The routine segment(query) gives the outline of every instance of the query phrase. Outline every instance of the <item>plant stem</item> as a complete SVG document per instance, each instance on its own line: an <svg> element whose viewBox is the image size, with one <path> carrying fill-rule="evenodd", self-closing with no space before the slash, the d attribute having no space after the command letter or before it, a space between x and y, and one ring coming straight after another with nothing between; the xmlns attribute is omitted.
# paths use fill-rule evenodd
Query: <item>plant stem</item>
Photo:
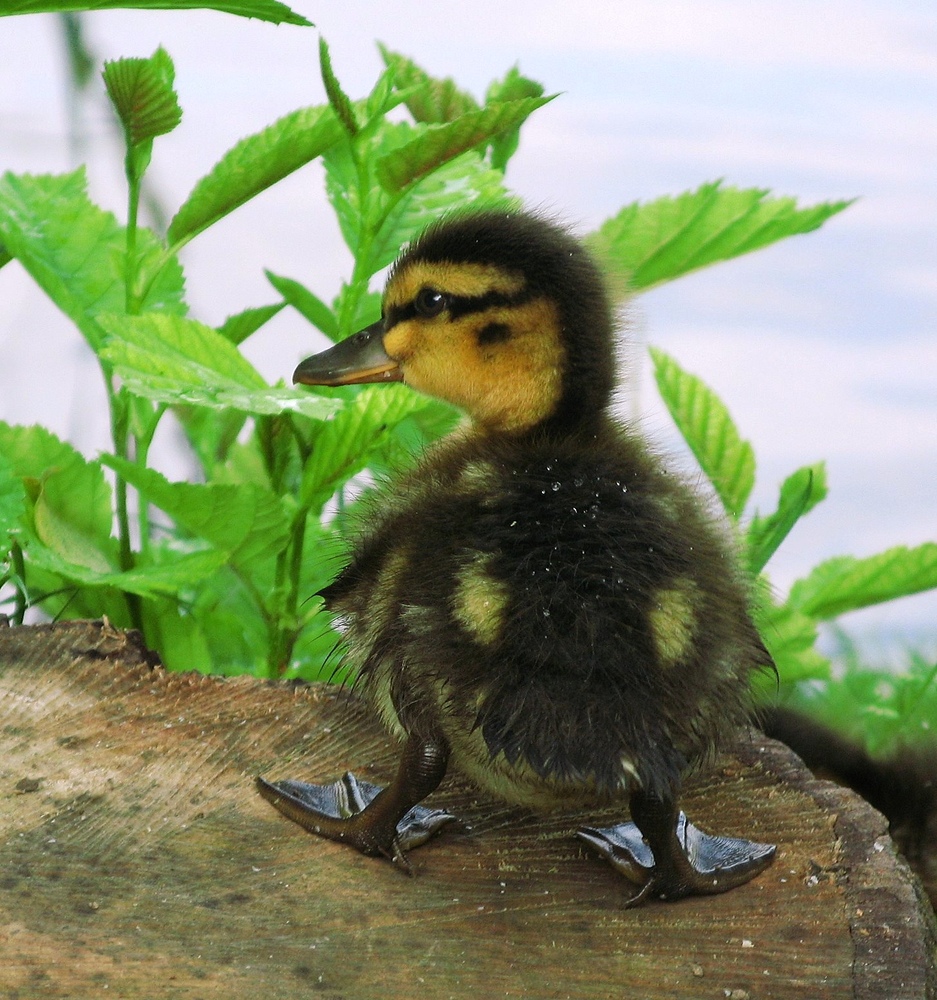
<svg viewBox="0 0 937 1000"><path fill-rule="evenodd" d="M167 404L159 404L144 434L136 438L136 449L135 460L136 464L142 467L146 466L149 449L160 421L168 408ZM144 498L139 496L138 525L141 552L149 551L150 542L149 506Z"/></svg>
<svg viewBox="0 0 937 1000"><path fill-rule="evenodd" d="M23 625L27 605L26 576L25 562L21 546L14 541L10 550L14 579L14 608L12 618L14 624Z"/></svg>

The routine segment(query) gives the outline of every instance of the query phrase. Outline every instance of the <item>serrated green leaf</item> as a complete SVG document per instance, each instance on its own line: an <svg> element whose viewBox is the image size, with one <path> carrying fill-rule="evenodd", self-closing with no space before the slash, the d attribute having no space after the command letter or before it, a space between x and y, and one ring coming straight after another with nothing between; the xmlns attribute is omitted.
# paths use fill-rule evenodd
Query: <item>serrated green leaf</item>
<svg viewBox="0 0 937 1000"><path fill-rule="evenodd" d="M877 555L865 558L837 557L821 563L806 577L793 584L787 601L794 607L818 620L827 620L850 611L932 589L937 588L937 543L927 542L913 548L898 546Z"/></svg>
<svg viewBox="0 0 937 1000"><path fill-rule="evenodd" d="M382 72L363 105L365 125L365 130L374 125L383 115L406 100L407 93L395 89L395 74L388 68Z"/></svg>
<svg viewBox="0 0 937 1000"><path fill-rule="evenodd" d="M128 145L138 145L173 130L181 121L182 113L173 85L174 69L170 58L163 48L158 48L151 58L124 58L104 63L103 76L107 92L124 129Z"/></svg>
<svg viewBox="0 0 937 1000"><path fill-rule="evenodd" d="M320 36L319 43L320 72L329 102L338 119L342 124L348 134L353 137L359 132L360 128L351 101L343 90L332 68L329 49L324 37Z"/></svg>
<svg viewBox="0 0 937 1000"><path fill-rule="evenodd" d="M300 498L301 505L316 514L330 498L339 486L367 466L371 454L385 440L389 430L411 415L432 402L404 386L369 386L362 391L335 417L322 428L316 439L312 455L304 467Z"/></svg>
<svg viewBox="0 0 937 1000"><path fill-rule="evenodd" d="M746 537L747 559L749 571L753 576L757 575L764 567L798 520L827 496L825 464L821 462L810 466L802 467L788 477L782 484L777 511L764 518L756 514L749 524Z"/></svg>
<svg viewBox="0 0 937 1000"><path fill-rule="evenodd" d="M383 188L390 193L400 192L446 162L506 131L520 126L532 112L553 98L527 98L490 105L476 111L469 111L452 121L439 124L419 126L417 134L411 141L379 158L375 166L376 177Z"/></svg>
<svg viewBox="0 0 937 1000"><path fill-rule="evenodd" d="M275 274L265 269L265 275L273 286L283 297L286 303L292 306L298 311L311 323L332 340L336 341L339 336L338 322L334 313L323 301L298 281Z"/></svg>
<svg viewBox="0 0 937 1000"><path fill-rule="evenodd" d="M247 566L258 557L274 558L283 547L289 534L290 518L280 498L270 491L251 484L234 485L173 483L154 470L141 467L115 456L102 456L103 463L116 471L149 502L168 514L176 524L187 532L208 541L215 548L226 553L235 565Z"/></svg>
<svg viewBox="0 0 937 1000"><path fill-rule="evenodd" d="M439 167L408 190L387 214L370 244L366 270L372 275L396 259L403 245L414 239L433 221L449 211L471 207L475 209L518 208L520 203L505 187L502 173L489 167L479 153L470 151Z"/></svg>
<svg viewBox="0 0 937 1000"><path fill-rule="evenodd" d="M206 176L199 180L170 223L167 237L173 246L178 246L188 241L253 197L322 154L343 135L342 127L329 106L316 106L297 110L281 118L261 131L241 140L225 154Z"/></svg>
<svg viewBox="0 0 937 1000"><path fill-rule="evenodd" d="M539 98L543 96L545 89L540 83L522 75L515 65L506 74L503 79L494 81L489 87L486 96L486 104L529 98ZM520 134L519 126L500 134L491 141L491 166L503 173L510 159L518 149Z"/></svg>
<svg viewBox="0 0 937 1000"><path fill-rule="evenodd" d="M0 182L0 239L57 306L75 322L93 350L98 351L106 338L96 319L101 312L123 312L125 304L124 273L125 233L112 214L97 207L87 197L84 169L60 176L4 175ZM184 278L178 262L173 258L157 272L156 265L165 263L163 247L147 229L136 231L141 274L145 276L147 290L141 308L184 315Z"/></svg>
<svg viewBox="0 0 937 1000"><path fill-rule="evenodd" d="M656 380L661 395L676 425L711 483L729 515L736 521L741 514L753 487L755 474L755 458L751 444L741 438L726 408L713 391L698 378L683 370L674 359L659 349L651 348Z"/></svg>
<svg viewBox="0 0 937 1000"><path fill-rule="evenodd" d="M228 317L217 331L234 345L239 345L284 308L285 303L281 302L272 305L250 308Z"/></svg>
<svg viewBox="0 0 937 1000"><path fill-rule="evenodd" d="M313 26L311 22L277 0L6 0L0 8L0 17L16 14L119 9L179 10L192 9L210 9L245 17L259 19L275 23L288 23L300 26Z"/></svg>
<svg viewBox="0 0 937 1000"><path fill-rule="evenodd" d="M777 684L790 685L802 680L827 678L830 673L830 662L816 651L817 629L815 621L789 605L766 604L755 608L754 619L764 643L775 662L778 672ZM775 678L766 674L755 679L755 687L766 693L773 692L776 686Z"/></svg>
<svg viewBox="0 0 937 1000"><path fill-rule="evenodd" d="M22 481L16 474L12 463L4 454L0 453L0 565L5 560L14 536L26 508L25 499L25 492Z"/></svg>
<svg viewBox="0 0 937 1000"><path fill-rule="evenodd" d="M53 473L44 478L33 507L33 522L37 538L49 549L68 562L99 573L108 573L116 568L116 544L109 531L111 518L110 489L98 467L91 476L88 469L68 469ZM106 498L106 512L108 516L106 525L93 515L101 508L101 498Z"/></svg>
<svg viewBox="0 0 937 1000"><path fill-rule="evenodd" d="M9 465L13 473L29 490L30 523L39 541L64 559L97 571L108 571L117 566L117 543L111 535L113 519L111 489L98 462L89 462L75 449L44 428L37 426L23 427L0 422L0 455Z"/></svg>
<svg viewBox="0 0 937 1000"><path fill-rule="evenodd" d="M207 577L226 564L226 554L215 550L182 554L176 553L171 561L159 564L139 566L132 570L117 572L100 571L71 561L61 554L43 544L31 540L25 548L30 562L69 581L91 587L108 587L146 597L159 595L176 596L185 589L195 587Z"/></svg>
<svg viewBox="0 0 937 1000"><path fill-rule="evenodd" d="M851 204L849 200L818 204L801 210L793 198L769 198L768 190L722 187L718 180L676 197L663 197L647 203L636 202L627 206L588 237L587 242L608 271L613 291L619 295L649 288L694 270L761 248L786 237L811 231Z"/></svg>
<svg viewBox="0 0 937 1000"><path fill-rule="evenodd" d="M472 96L458 87L452 78L439 79L431 76L409 58L394 52L379 44L381 55L387 67L393 72L397 87L407 93L405 103L415 121L430 124L450 122L469 112L479 110L479 104ZM533 96L525 94L519 96Z"/></svg>
<svg viewBox="0 0 937 1000"><path fill-rule="evenodd" d="M15 476L23 480L32 479L37 481L48 471L86 463L84 456L72 446L42 426L36 425L29 426L15 425L0 420L0 453L11 465Z"/></svg>
<svg viewBox="0 0 937 1000"><path fill-rule="evenodd" d="M194 321L162 314L151 313L133 317L112 315L101 318L101 323L110 338L102 354L132 393L170 405L185 404L221 409L230 408L253 414L299 413L317 419L324 419L343 406L340 401L284 388L270 387L241 353L217 331Z"/></svg>

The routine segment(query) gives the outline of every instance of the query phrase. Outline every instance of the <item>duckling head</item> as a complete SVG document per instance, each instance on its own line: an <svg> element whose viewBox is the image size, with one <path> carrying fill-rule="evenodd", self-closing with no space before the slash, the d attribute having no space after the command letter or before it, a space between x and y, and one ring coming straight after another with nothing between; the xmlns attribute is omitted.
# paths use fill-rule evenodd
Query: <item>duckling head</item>
<svg viewBox="0 0 937 1000"><path fill-rule="evenodd" d="M448 217L430 228L402 254L390 272L384 294L381 320L331 349L302 361L293 376L296 383L333 385L399 380L422 392L447 401L465 410L477 427L486 431L517 433L548 426L569 430L597 417L610 403L614 377L613 334L610 307L600 273L583 246L561 227L538 216L519 212L486 212Z"/></svg>

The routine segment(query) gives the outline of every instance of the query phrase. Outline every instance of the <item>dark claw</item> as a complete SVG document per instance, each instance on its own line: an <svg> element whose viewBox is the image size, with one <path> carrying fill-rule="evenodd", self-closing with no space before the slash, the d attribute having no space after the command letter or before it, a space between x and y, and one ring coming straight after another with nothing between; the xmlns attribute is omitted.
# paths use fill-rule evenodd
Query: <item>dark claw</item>
<svg viewBox="0 0 937 1000"><path fill-rule="evenodd" d="M329 836L325 830L316 830L316 817L330 821L351 819L364 811L383 789L379 786L359 779L350 771L341 778L329 785L312 784L289 779L273 782L257 777L258 789L263 796L282 812L308 829ZM408 867L402 854L423 844L455 817L446 811L414 805L396 825L396 837L389 853L398 865ZM302 816L302 820L297 819L297 812Z"/></svg>
<svg viewBox="0 0 937 1000"><path fill-rule="evenodd" d="M683 857L661 859L659 865L638 827L632 822L601 829L583 828L577 834L617 870L641 889L628 903L630 907L653 895L672 900L693 894L712 894L724 892L748 881L769 866L777 847L743 839L708 835L689 822L685 814L680 811L674 833Z"/></svg>

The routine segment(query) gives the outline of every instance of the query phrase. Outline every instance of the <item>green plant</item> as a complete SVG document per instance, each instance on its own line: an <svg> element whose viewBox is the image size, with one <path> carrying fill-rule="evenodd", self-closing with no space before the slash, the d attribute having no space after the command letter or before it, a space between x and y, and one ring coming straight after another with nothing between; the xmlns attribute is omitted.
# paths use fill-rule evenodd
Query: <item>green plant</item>
<svg viewBox="0 0 937 1000"><path fill-rule="evenodd" d="M871 667L860 651L844 632L839 629L834 673L831 677L798 685L787 692L786 705L812 716L863 746L874 756L885 758L894 756L907 749L933 750L937 731L937 662L913 651L908 653L906 666L901 671Z"/></svg>
<svg viewBox="0 0 937 1000"><path fill-rule="evenodd" d="M89 460L42 428L0 424L0 585L6 584L15 620L33 602L55 616L108 615L115 624L139 627L171 668L313 678L325 675L336 637L313 594L331 578L343 554L345 514L359 502L345 487L363 472L379 475L452 426L451 410L398 386L302 391L267 385L237 347L286 305L295 309L331 340L338 340L379 317L380 299L371 280L429 221L454 208L517 204L503 180L525 119L548 101L541 86L513 70L491 85L482 104L448 80L432 79L409 59L382 49L386 69L365 99L353 103L341 88L322 42L319 59L328 103L295 111L230 149L197 185L173 217L165 241L137 224L138 193L157 138L180 123L171 59L161 50L148 59L124 59L105 65L105 83L125 131L128 204L125 226L88 200L83 171L61 176L4 176L0 182L0 266L15 258L73 321L95 352L108 392L114 450ZM216 330L188 317L179 252L209 227L272 184L318 157L325 164L326 192L354 261L349 277L331 302L292 278L267 273L279 301L235 313ZM818 226L847 205L846 201L800 209L794 201L712 183L684 195L628 205L589 238L609 268L613 290L622 297ZM745 544L750 569L758 575L798 518L826 495L822 464L801 469L784 482L776 512L741 521L754 477L754 455L713 393L660 351L653 354L661 394ZM873 558L823 563L778 604L761 583L760 624L786 682L825 675L829 665L814 649L817 622L852 607L937 585L937 545ZM172 483L148 464L148 451L158 424L169 417L178 420L201 467L203 483ZM403 104L410 120L388 115Z"/></svg>

